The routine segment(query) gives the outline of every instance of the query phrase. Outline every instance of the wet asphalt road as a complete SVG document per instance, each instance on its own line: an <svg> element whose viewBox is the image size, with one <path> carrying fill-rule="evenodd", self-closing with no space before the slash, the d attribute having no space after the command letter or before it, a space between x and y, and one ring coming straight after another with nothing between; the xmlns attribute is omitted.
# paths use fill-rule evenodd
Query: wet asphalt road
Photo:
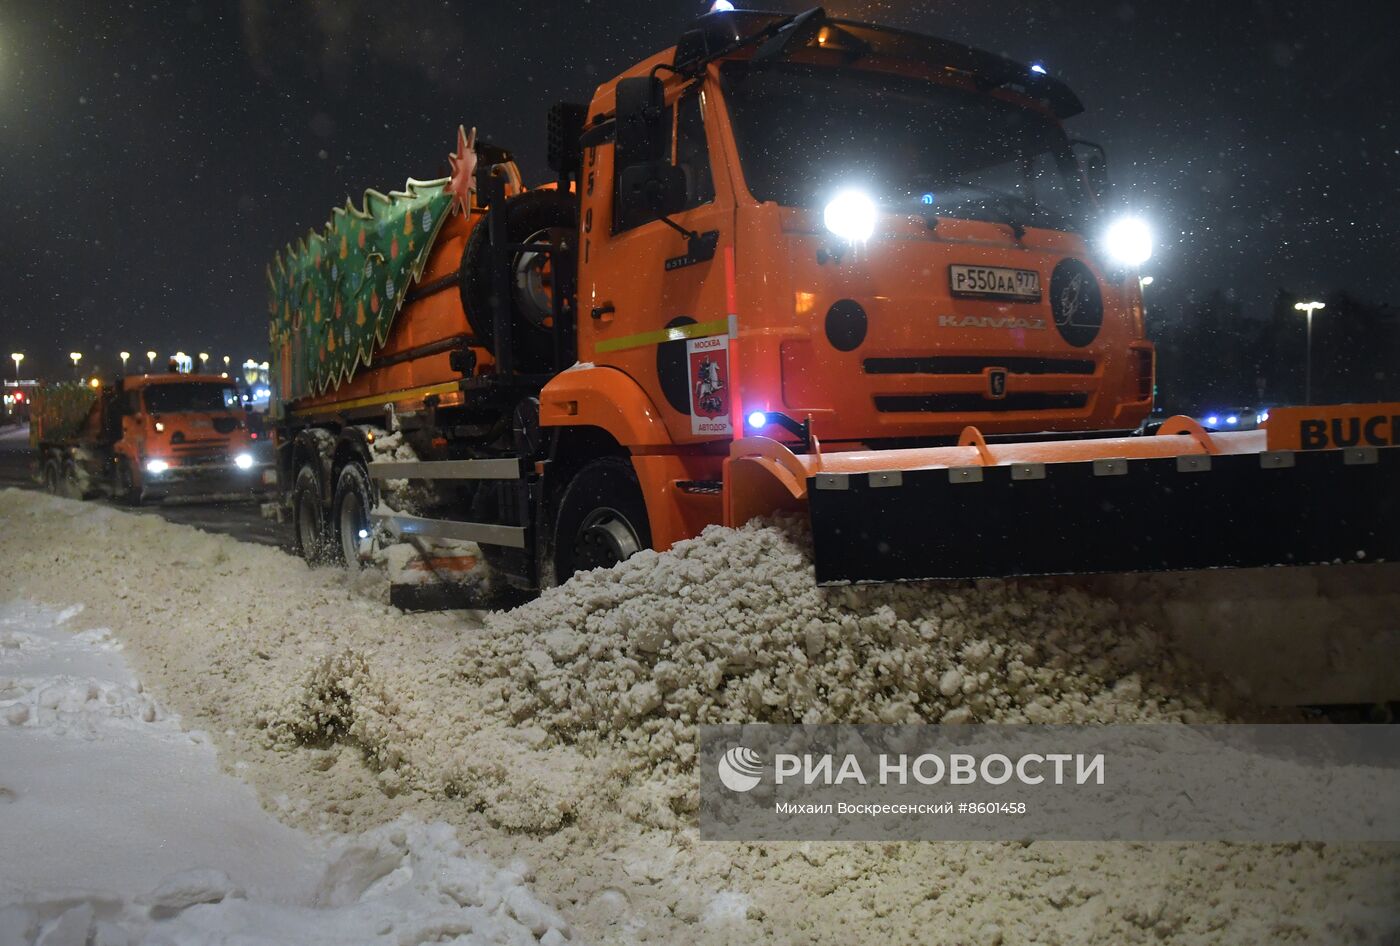
<svg viewBox="0 0 1400 946"><path fill-rule="evenodd" d="M288 527L262 518L258 503L252 502L156 505L155 504L134 508L122 506L125 511L161 516L169 521L191 526L208 532L229 535L239 540L262 545L286 548L290 540ZM39 489L38 484L31 478L30 465L33 455L29 445L27 427L0 426L0 488ZM110 505L110 500L90 500Z"/></svg>

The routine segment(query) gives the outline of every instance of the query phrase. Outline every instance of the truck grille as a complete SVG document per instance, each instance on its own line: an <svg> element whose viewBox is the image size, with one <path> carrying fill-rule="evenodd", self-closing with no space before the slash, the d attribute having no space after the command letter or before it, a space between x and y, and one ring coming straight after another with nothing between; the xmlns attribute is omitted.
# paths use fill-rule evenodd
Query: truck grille
<svg viewBox="0 0 1400 946"><path fill-rule="evenodd" d="M1018 356L1006 357L962 356L922 356L918 357L886 357L865 359L862 365L866 374L875 375L906 374L949 375L977 375L990 368L1001 368L1013 374L1053 374L1092 375L1096 369L1093 360Z"/></svg>
<svg viewBox="0 0 1400 946"><path fill-rule="evenodd" d="M874 397L876 410L883 413L927 412L970 413L998 413L1019 411L1063 410L1082 409L1088 403L1087 393L1065 393L1023 392L1010 394L1000 399L988 399L979 394L959 393L908 395L883 395Z"/></svg>
<svg viewBox="0 0 1400 946"><path fill-rule="evenodd" d="M172 442L171 450L174 455L191 459L211 459L224 457L228 451L228 441L223 439L186 440L179 442Z"/></svg>

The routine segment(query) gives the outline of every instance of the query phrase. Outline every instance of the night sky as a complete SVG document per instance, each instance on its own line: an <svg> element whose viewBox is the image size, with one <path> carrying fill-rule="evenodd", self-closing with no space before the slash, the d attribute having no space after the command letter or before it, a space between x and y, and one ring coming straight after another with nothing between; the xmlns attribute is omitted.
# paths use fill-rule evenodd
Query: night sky
<svg viewBox="0 0 1400 946"><path fill-rule="evenodd" d="M544 118L553 100L586 101L596 84L674 40L701 6L689 0L386 3L361 0L95 3L90 0L8 0L0 5L0 291L4 300L0 353L28 352L25 373L65 374L72 348L109 373L121 348L265 358L265 265L278 248L325 219L348 196L442 175L459 121L517 152L529 180L544 177ZM1400 15L1394 2L1048 2L835 0L827 12L941 35L1046 66L1076 89L1088 109L1068 129L1107 146L1118 199L1150 218L1158 235L1151 300L1169 312L1212 287L1235 292L1249 315L1263 317L1280 286L1308 295L1344 288L1369 301L1400 303ZM806 4L768 0L765 8L797 11Z"/></svg>

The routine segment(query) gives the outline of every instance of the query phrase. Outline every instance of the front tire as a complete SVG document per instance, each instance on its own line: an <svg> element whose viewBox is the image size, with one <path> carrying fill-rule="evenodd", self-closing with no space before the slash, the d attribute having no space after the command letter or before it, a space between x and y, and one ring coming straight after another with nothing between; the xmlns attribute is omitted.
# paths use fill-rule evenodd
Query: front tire
<svg viewBox="0 0 1400 946"><path fill-rule="evenodd" d="M292 516L294 532L295 551L312 566L324 563L328 556L325 516L321 501L322 493L319 473L311 464L301 466L298 471L292 494Z"/></svg>
<svg viewBox="0 0 1400 946"><path fill-rule="evenodd" d="M373 486L363 465L356 461L346 465L338 476L332 505L335 542L333 544L347 568L353 572L360 569L359 546L362 531L367 534L372 530L371 510L374 504Z"/></svg>
<svg viewBox="0 0 1400 946"><path fill-rule="evenodd" d="M119 457L116 462L114 471L113 494L116 501L124 505L136 507L142 505L142 496L141 489L136 485L130 461L123 457Z"/></svg>
<svg viewBox="0 0 1400 946"><path fill-rule="evenodd" d="M588 462L570 481L561 498L553 538L554 580L560 584L580 571L612 567L651 545L651 536L643 493L630 459L608 457Z"/></svg>

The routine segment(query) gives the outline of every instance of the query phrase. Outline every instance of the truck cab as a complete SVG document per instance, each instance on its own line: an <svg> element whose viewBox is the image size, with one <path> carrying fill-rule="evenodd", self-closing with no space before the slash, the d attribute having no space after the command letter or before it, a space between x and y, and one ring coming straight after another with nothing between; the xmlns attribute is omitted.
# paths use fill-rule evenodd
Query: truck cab
<svg viewBox="0 0 1400 946"><path fill-rule="evenodd" d="M164 500L208 500L249 498L263 492L276 481L261 427L244 407L237 383L218 376L172 374L123 377L97 391L91 405L69 433L56 427L46 432L40 443L43 480L52 487L82 497L107 493L130 504Z"/></svg>
<svg viewBox="0 0 1400 946"><path fill-rule="evenodd" d="M235 382L216 376L170 374L129 378L114 394L112 409L120 415L121 436L112 444L118 487L130 490L132 498L148 499L245 497L265 490L264 473L270 469L260 434Z"/></svg>
<svg viewBox="0 0 1400 946"><path fill-rule="evenodd" d="M721 516L715 492L684 494L675 483L719 481L731 439L759 434L802 452L818 441L825 449L864 451L952 444L969 425L990 437L1057 432L1132 432L1151 411L1155 351L1145 336L1138 272L1145 238L1140 223L1104 212L1101 156L1081 160L1061 123L1083 109L1072 91L1043 71L947 41L811 13L793 17L732 11L707 15L673 48L646 60L596 91L582 135L578 295L578 359L587 368L562 374L543 389L540 421L546 426L597 423L630 447L659 547ZM608 421L609 406L630 398L650 408L644 436ZM716 383L698 375L722 363L724 398L698 394Z"/></svg>

